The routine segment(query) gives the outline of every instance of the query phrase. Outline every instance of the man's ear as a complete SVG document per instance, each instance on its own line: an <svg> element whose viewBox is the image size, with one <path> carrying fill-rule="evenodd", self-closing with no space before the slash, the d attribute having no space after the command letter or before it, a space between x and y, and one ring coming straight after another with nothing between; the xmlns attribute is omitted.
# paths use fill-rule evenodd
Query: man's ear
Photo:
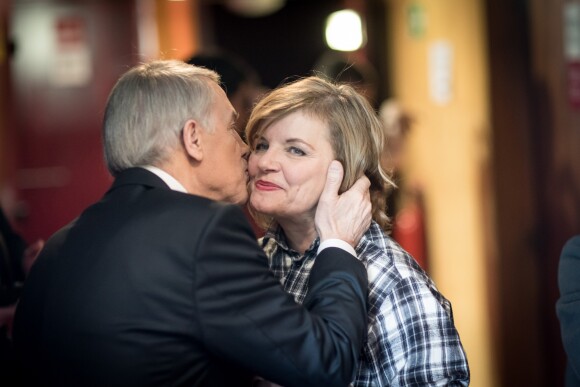
<svg viewBox="0 0 580 387"><path fill-rule="evenodd" d="M203 129L197 121L193 120L188 120L184 125L182 132L182 139L184 146L187 153L190 157L197 161L201 161L203 158Z"/></svg>

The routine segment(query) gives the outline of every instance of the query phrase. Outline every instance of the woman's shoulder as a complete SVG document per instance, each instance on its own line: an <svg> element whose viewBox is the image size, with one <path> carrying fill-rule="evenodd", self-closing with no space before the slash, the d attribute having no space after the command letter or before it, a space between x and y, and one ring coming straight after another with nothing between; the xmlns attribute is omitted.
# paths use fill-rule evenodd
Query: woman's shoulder
<svg viewBox="0 0 580 387"><path fill-rule="evenodd" d="M414 261L410 254L406 251L373 220L371 225L360 241L356 248L356 252L362 259L370 264L391 265L396 265L400 264L404 266L410 263L408 261Z"/></svg>
<svg viewBox="0 0 580 387"><path fill-rule="evenodd" d="M378 280L381 276L383 282L387 282L386 277L391 282L397 282L406 278L414 278L423 282L431 282L427 274L419 265L413 257L406 251L390 236L384 231L380 227L377 223L373 221L369 229L364 235L356 249L359 257L365 264L369 273L369 281Z"/></svg>
<svg viewBox="0 0 580 387"><path fill-rule="evenodd" d="M369 233L367 233L357 248L357 252L360 258L366 266L369 280L369 301L375 310L380 311L389 301L392 305L401 303L403 299L413 300L417 303L433 305L439 305L451 316L451 306L449 302L438 290L434 282L409 253L404 250L396 241L380 229L378 225L373 224ZM413 296L409 297L412 292Z"/></svg>

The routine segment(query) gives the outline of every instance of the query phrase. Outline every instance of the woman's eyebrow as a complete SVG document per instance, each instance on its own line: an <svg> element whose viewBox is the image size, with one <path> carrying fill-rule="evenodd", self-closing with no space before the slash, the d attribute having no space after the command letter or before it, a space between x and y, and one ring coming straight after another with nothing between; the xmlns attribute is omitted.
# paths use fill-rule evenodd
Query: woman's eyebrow
<svg viewBox="0 0 580 387"><path fill-rule="evenodd" d="M314 148L309 143L304 140L300 138L289 138L285 140L285 143L299 143L304 145L310 148Z"/></svg>

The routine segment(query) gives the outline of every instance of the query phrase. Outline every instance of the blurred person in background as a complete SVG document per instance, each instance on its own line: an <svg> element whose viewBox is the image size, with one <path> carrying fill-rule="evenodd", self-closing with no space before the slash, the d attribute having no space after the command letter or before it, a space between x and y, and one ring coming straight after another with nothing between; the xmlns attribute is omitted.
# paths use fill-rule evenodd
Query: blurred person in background
<svg viewBox="0 0 580 387"><path fill-rule="evenodd" d="M562 341L567 357L567 366L565 380L565 387L580 387L580 235L576 235L568 240L564 246L560 258L558 272L558 281L560 296L556 304L556 311L560 324Z"/></svg>
<svg viewBox="0 0 580 387"><path fill-rule="evenodd" d="M225 92L232 105L238 114L236 126L242 136L244 133L245 127L252 109L255 104L266 91L266 89L262 84L259 75L249 64L239 57L231 53L216 49L199 52L187 60L187 63L206 68L214 71L220 75L220 84Z"/></svg>
<svg viewBox="0 0 580 387"><path fill-rule="evenodd" d="M387 213L392 222L392 237L407 251L415 258L422 268L428 271L429 268L425 213L422 190L419 183L413 178L406 175L405 166L407 162L407 145L413 121L412 117L394 98L383 101L379 109L379 116L383 125L385 140L384 150L381 156L381 166L393 177L396 187L388 194L387 205Z"/></svg>
<svg viewBox="0 0 580 387"><path fill-rule="evenodd" d="M412 257L388 236L389 220L385 212L386 198L392 182L379 163L384 143L384 131L379 118L367 99L346 84L338 85L318 77L308 77L280 87L265 96L254 108L246 129L246 134L251 150L248 167L250 178L250 206L258 221L268 228L260 243L268 258L270 268L286 290L299 302L303 302L308 290L312 267L317 260L316 251L320 242L317 228L314 221L324 183L320 178L332 160L337 159L343 164L345 172L341 190L346 190L363 174L371 181L370 191L372 206L373 221L356 248L357 254L366 266L369 280L368 298L369 320L367 339L360 354L360 363L352 386L391 386L430 385L467 386L470 379L468 363L459 335L454 325L451 304L437 289L434 283Z"/></svg>
<svg viewBox="0 0 580 387"><path fill-rule="evenodd" d="M376 69L372 63L364 60L351 61L341 54L336 52L327 52L321 56L315 65L314 70L315 74L323 77L333 82L348 84L367 99L371 105L376 108L379 100L379 77Z"/></svg>

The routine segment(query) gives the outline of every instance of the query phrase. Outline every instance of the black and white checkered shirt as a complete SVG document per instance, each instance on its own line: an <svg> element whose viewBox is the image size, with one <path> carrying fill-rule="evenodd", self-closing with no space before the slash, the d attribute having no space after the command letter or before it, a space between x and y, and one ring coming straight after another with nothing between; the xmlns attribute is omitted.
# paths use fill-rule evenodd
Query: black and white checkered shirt
<svg viewBox="0 0 580 387"><path fill-rule="evenodd" d="M436 288L433 282L410 255L381 230L374 221L356 248L357 255L367 268L369 283L369 319L368 336L361 353L359 367L352 385L357 387L370 386L468 386L470 374L466 356L453 321L451 304ZM285 290L294 296L296 301L302 303L308 290L308 279L319 243L318 238L303 255L288 248L282 229L276 228L268 231L260 242L269 259L270 269L280 280Z"/></svg>

